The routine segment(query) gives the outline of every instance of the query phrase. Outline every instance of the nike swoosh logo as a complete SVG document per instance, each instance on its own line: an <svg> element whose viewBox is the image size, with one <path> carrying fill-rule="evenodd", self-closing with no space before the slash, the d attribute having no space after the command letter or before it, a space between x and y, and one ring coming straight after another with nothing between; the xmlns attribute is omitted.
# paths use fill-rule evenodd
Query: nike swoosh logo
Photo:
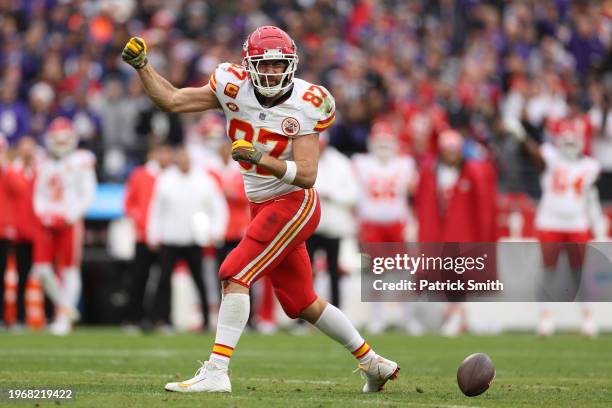
<svg viewBox="0 0 612 408"><path fill-rule="evenodd" d="M186 388L194 385L202 381L204 381L204 378L193 383L178 383L179 387L184 388Z"/></svg>

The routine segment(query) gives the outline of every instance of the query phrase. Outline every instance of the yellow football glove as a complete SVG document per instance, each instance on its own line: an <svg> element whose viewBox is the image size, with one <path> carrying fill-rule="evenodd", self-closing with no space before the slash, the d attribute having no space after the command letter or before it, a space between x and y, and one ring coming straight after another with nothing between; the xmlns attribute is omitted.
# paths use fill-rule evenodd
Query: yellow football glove
<svg viewBox="0 0 612 408"><path fill-rule="evenodd" d="M146 49L147 49L145 41L139 37L132 37L127 43L124 48L122 54L122 59L136 69L140 69L144 67L148 62L146 54Z"/></svg>
<svg viewBox="0 0 612 408"><path fill-rule="evenodd" d="M243 139L233 141L232 146L232 158L236 161L242 161L251 163L258 164L263 154L259 151L254 148L253 144Z"/></svg>

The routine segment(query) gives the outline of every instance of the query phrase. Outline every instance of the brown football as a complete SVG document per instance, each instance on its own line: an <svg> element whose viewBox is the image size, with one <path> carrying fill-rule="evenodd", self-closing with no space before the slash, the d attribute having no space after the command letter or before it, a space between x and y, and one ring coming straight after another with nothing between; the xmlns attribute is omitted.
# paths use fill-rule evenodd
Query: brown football
<svg viewBox="0 0 612 408"><path fill-rule="evenodd" d="M483 393L487 390L494 379L496 374L495 368L491 360L487 354L483 353L475 353L466 357L457 370L457 378L458 386L465 395L471 397L479 395Z"/></svg>

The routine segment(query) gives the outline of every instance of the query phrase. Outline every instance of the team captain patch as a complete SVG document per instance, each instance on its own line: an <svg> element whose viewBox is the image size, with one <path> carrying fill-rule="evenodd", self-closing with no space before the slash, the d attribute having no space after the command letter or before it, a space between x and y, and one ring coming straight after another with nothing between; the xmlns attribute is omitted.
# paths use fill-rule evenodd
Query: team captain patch
<svg viewBox="0 0 612 408"><path fill-rule="evenodd" d="M237 95L240 88L236 85L232 83L227 83L224 89L224 94L231 98L235 99Z"/></svg>
<svg viewBox="0 0 612 408"><path fill-rule="evenodd" d="M293 136L297 135L300 129L300 125L297 119L296 119L292 117L286 117L282 122L281 127L283 132L288 136Z"/></svg>

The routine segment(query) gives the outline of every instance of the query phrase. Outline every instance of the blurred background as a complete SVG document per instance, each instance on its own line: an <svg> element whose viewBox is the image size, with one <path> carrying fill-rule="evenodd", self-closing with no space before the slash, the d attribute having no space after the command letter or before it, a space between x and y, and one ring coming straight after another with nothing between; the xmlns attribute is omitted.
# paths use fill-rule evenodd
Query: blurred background
<svg viewBox="0 0 612 408"><path fill-rule="evenodd" d="M481 1L475 0L397 1L299 0L295 1L83 0L0 0L0 131L7 137L9 162L19 159L18 141L30 136L42 146L47 129L54 117L69 117L82 147L96 154L97 196L85 219L83 266L82 322L88 324L138 323L126 321L133 270L135 233L125 206L126 183L137 168L146 162L152 145L186 146L194 166L215 176L234 216L232 235L225 240L233 243L242 233L235 215L241 212L235 178L227 177L224 118L216 113L178 115L159 111L144 93L134 69L120 60L121 50L130 36L137 35L147 40L150 63L176 87L204 86L220 62L240 62L243 41L250 32L261 25L276 25L287 31L297 43L300 58L298 77L327 87L336 99L338 117L323 139L350 161L368 151L372 130L384 125L396 136L397 154L412 157L417 172L409 184L418 183L419 168L439 155L439 135L452 128L462 135L461 155L467 160L483 163L492 174L488 197L492 210L490 235L481 240L534 239L534 216L541 193L538 170L520 145L502 127L504 119L519 119L530 138L540 143L549 140L556 120L581 120L588 153L600 162L602 170L597 186L606 216L612 214L612 47L612 1ZM338 241L339 261L332 266L341 285L336 299L357 320L369 306L350 299L359 290L358 259L359 226L365 222L354 208L360 199L359 174L347 175L356 184L355 201L347 204L353 226L343 231L327 230L319 234ZM508 308L470 305L473 326L494 325L493 329L532 327L535 323L533 304ZM221 245L201 251L211 314L218 300L216 269L223 256ZM429 330L440 325L443 306L427 305L406 312L403 305L390 306L391 321L404 328L406 314L419 313ZM202 324L189 297L173 296L173 314L179 310L193 311L194 318L174 325L191 330ZM330 270L329 244L322 243L322 251L312 250L315 273ZM410 210L405 219L404 240L418 240L418 217ZM180 264L173 278L173 291L194 291ZM256 319L264 329L274 329L281 318L271 315L269 303ZM7 293L17 287L14 260L5 275ZM16 322L13 296L6 296L5 322ZM330 280L323 272L317 282L326 293ZM580 317L562 311L572 326ZM261 285L259 299L267 299L265 284ZM149 293L157 286L149 281Z"/></svg>

